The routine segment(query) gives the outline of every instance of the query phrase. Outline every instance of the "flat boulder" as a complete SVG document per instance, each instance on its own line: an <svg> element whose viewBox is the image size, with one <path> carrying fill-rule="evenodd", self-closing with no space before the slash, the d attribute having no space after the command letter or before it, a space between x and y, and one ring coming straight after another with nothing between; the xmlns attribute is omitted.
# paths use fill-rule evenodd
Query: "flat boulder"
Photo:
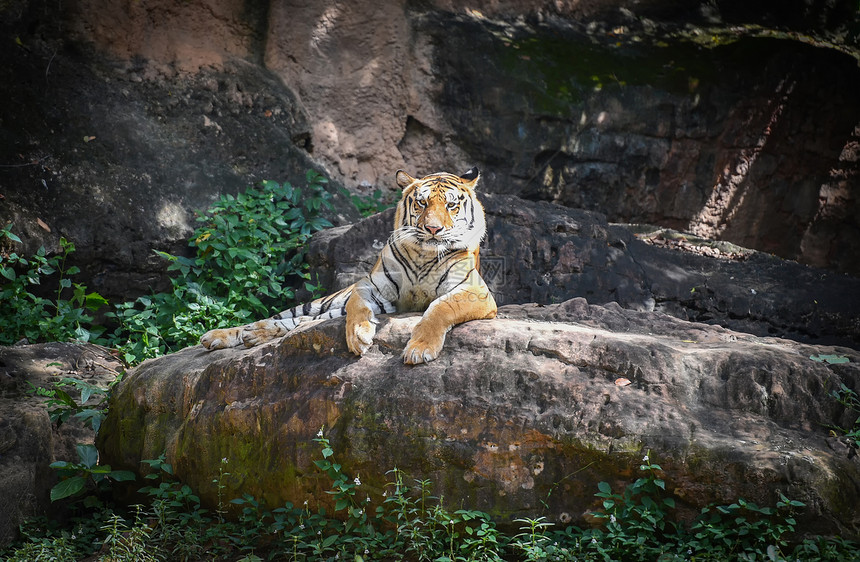
<svg viewBox="0 0 860 562"><path fill-rule="evenodd" d="M447 504L486 511L503 524L518 517L544 515L556 523L579 522L599 505L594 495L601 480L619 489L637 477L637 468L646 454L661 465L680 517L692 516L711 502L729 502L739 498L772 506L781 494L807 503L799 518L805 531L856 537L860 528L860 459L850 443L829 427L850 427L855 418L829 394L841 384L860 388L860 354L856 350L759 337L656 313L593 305L577 297L556 305L503 305L496 319L470 322L453 328L437 361L412 367L403 365L399 355L419 317L415 314L382 316L374 346L360 359L347 352L343 319L313 322L261 347L208 352L198 345L139 365L115 387L110 411L99 435L103 460L116 468L142 469L141 461L165 454L180 479L194 488L206 504L217 505L219 468L230 474L220 477L222 501L250 493L271 509L289 502L326 503L331 482L312 465L321 455L314 438L323 427L346 474L359 477L373 503L380 502L387 471L397 467L413 478L432 480L434 495L443 496Z"/></svg>

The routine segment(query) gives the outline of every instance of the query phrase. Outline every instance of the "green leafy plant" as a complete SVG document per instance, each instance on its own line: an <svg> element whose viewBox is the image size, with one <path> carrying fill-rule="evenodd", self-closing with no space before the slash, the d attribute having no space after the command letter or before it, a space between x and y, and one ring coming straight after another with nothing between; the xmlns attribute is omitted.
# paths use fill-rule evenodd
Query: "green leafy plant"
<svg viewBox="0 0 860 562"><path fill-rule="evenodd" d="M601 549L611 552L627 552L636 559L645 559L656 558L665 554L666 536L676 533L677 527L667 516L667 510L675 507L674 499L665 495L666 483L660 476L662 468L651 460L649 451L644 457L639 469L644 475L626 487L622 493L614 493L607 482L599 482L597 497L602 499L603 512L594 514L599 519L604 520L605 531L599 540Z"/></svg>
<svg viewBox="0 0 860 562"><path fill-rule="evenodd" d="M851 428L834 428L844 433L848 438L852 440L856 448L860 448L860 396L853 390L848 387L842 382L839 389L831 391L831 397L844 406L848 411L853 412L858 415Z"/></svg>
<svg viewBox="0 0 860 562"><path fill-rule="evenodd" d="M236 196L224 195L203 215L197 218L199 225L188 243L195 253L193 257L177 256L162 252L156 252L170 262L168 270L173 273L170 292L140 297L135 301L121 304L109 315L119 324L112 341L122 349L126 362L133 363L195 344L206 330L245 323L250 318L268 317L275 306L282 308L295 298L294 285L303 283L307 290L314 291L317 287L311 284L302 249L312 233L332 224L321 215L323 211L331 208L331 196L324 188L327 179L313 170L306 173L307 187L304 189L267 180Z"/></svg>
<svg viewBox="0 0 860 562"><path fill-rule="evenodd" d="M156 562L164 559L151 549L149 544L153 530L147 521L142 506L134 506L136 512L133 523L129 526L119 514L112 515L102 528L106 534L104 545L107 552L107 559L113 562Z"/></svg>
<svg viewBox="0 0 860 562"><path fill-rule="evenodd" d="M134 480L136 478L133 472L121 470L112 470L110 465L98 465L99 454L97 449L94 445L84 444L77 444L76 451L79 459L77 463L62 461L51 463L50 467L58 471L61 478L60 482L53 487L50 492L51 502L80 494L90 484L95 488L107 480L122 481Z"/></svg>
<svg viewBox="0 0 860 562"><path fill-rule="evenodd" d="M76 250L74 244L64 238L60 238L61 253L49 257L44 247L28 258L11 251L0 253L0 345L10 345L25 337L29 342L78 340L87 341L98 336L100 331L93 328L91 313L106 305L107 301L97 293L87 291L83 285L71 282L71 277L80 272L78 266L66 266L67 257ZM12 223L0 230L0 247L11 246L22 241L11 231ZM52 290L42 282L56 277L56 289ZM44 294L51 294L53 298L47 298Z"/></svg>
<svg viewBox="0 0 860 562"><path fill-rule="evenodd" d="M401 199L402 189L392 197L385 197L380 189L376 189L369 195L365 195L355 194L345 189L341 189L341 194L348 198L364 218L391 207L395 205Z"/></svg>
<svg viewBox="0 0 860 562"><path fill-rule="evenodd" d="M213 515L201 508L199 498L175 476L165 457L143 461L148 485L139 490L151 499L149 506L131 506L130 511L95 510L91 523L74 522L74 530L24 531L26 541L0 554L10 560L78 560L100 548L108 560L199 560L203 559L316 561L327 560L511 561L746 560L835 561L858 558L858 545L840 538L810 537L791 547L788 538L796 529L795 511L804 505L781 496L774 507L760 507L743 499L724 506L709 506L688 526L670 522L668 515L673 506L660 467L647 456L639 466L643 475L619 493L601 482L595 495L601 503L601 528L584 530L571 527L558 531L543 517L517 519L521 531L511 538L499 531L486 513L466 509L448 510L441 498L433 497L429 480L415 480L407 486L405 473L398 469L391 470L381 498L373 499L358 476L350 477L338 461L330 441L321 431L316 440L322 456L314 464L331 482L330 495L336 510L330 515L323 506L313 509L306 500L301 507L289 503L270 511L248 494L229 502L241 510L236 520L228 520L221 504ZM214 482L219 485L227 475L228 459L223 459Z"/></svg>
<svg viewBox="0 0 860 562"><path fill-rule="evenodd" d="M33 393L46 398L45 404L48 409L50 420L58 426L65 422L71 417L75 417L90 425L95 432L99 431L101 424L107 413L107 401L111 387L121 380L121 376L116 379L106 388L89 383L85 381L69 377L65 377L53 383L53 389L37 387L29 383ZM64 388L76 388L80 393L80 404L75 399ZM94 397L98 398L98 402L94 404L86 404Z"/></svg>

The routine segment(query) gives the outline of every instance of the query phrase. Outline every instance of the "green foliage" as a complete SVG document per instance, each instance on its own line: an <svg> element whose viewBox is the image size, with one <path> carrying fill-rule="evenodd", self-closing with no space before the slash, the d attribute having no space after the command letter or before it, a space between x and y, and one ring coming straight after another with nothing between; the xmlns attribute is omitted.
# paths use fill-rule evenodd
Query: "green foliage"
<svg viewBox="0 0 860 562"><path fill-rule="evenodd" d="M544 535L525 532L518 536L514 546L524 552L527 560L620 560L624 561L677 560L836 560L858 555L857 546L847 541L818 538L804 540L790 552L788 539L796 530L795 510L804 507L804 503L781 496L775 507L761 507L741 499L729 505L711 506L702 509L700 516L687 527L671 521L669 513L676 505L667 491L660 466L651 462L647 453L639 469L645 474L617 494L606 481L599 483L595 496L601 500L602 511L593 515L604 522L601 528L585 530L569 527L564 532L550 532Z"/></svg>
<svg viewBox="0 0 860 562"><path fill-rule="evenodd" d="M176 256L163 252L156 252L171 263L167 269L174 273L171 291L142 297L116 306L116 311L109 314L119 325L111 342L121 348L128 363L134 363L196 344L202 334L211 329L242 324L253 318L268 317L274 306L285 308L295 296L294 289L283 283L284 279L302 282L309 291L317 288L310 284L302 248L312 233L332 224L320 214L331 207L331 196L324 188L327 179L313 171L306 174L307 188L303 189L267 180L237 196L223 195L206 213L197 219L199 224L188 244L196 251L193 257Z"/></svg>
<svg viewBox="0 0 860 562"><path fill-rule="evenodd" d="M24 338L33 343L40 341L66 341L72 339L88 341L100 333L91 326L93 318L90 313L107 304L106 300L96 293L87 293L85 286L70 281L80 270L75 266L66 267L66 258L75 251L74 244L60 237L61 253L49 258L44 247L40 247L36 254L26 258L14 252L0 252L0 341L0 345L10 345ZM21 242L20 238L11 232L12 224L0 229L0 246L8 246ZM48 286L48 280L56 283L55 290ZM54 298L46 298L43 294L49 294Z"/></svg>
<svg viewBox="0 0 860 562"><path fill-rule="evenodd" d="M854 391L848 387L843 382L838 390L831 391L831 396L841 404L848 410L858 415L851 428L835 428L845 433L847 437L853 441L855 447L860 449L860 396Z"/></svg>
<svg viewBox="0 0 860 562"><path fill-rule="evenodd" d="M321 288L310 283L302 249L312 233L332 225L321 213L331 207L331 195L324 189L327 179L313 170L307 172L305 189L267 180L236 196L224 195L204 214L198 217L198 225L189 242L193 257L177 256L162 252L155 252L169 261L171 291L146 296L116 305L113 311L104 314L115 324L111 333L93 324L92 312L107 304L105 299L70 279L80 271L76 266L66 267L67 257L76 250L73 244L61 237L61 254L49 257L43 247L28 259L13 252L0 253L0 345L10 345L24 337L31 341L93 341L122 349L126 363L132 364L196 344L202 334L209 329L243 324L251 318L268 317L275 306L280 310L296 297L292 285L301 284L315 295ZM9 247L21 242L9 224L0 231L0 246ZM56 291L46 288L47 280L56 281Z"/></svg>
<svg viewBox="0 0 860 562"><path fill-rule="evenodd" d="M79 463L59 461L50 464L50 468L58 470L62 480L51 489L51 502L78 495L86 489L87 485L97 487L108 479L119 481L135 480L135 476L133 472L120 470L112 470L110 465L98 465L99 453L95 446L87 444L78 444L75 449L79 458Z"/></svg>
<svg viewBox="0 0 860 562"><path fill-rule="evenodd" d="M97 433L107 413L107 401L110 388L121 380L121 376L114 380L107 389L81 380L69 377L65 377L54 383L53 388L49 389L36 387L29 383L34 394L47 398L45 405L48 411L51 422L59 426L71 417L77 417L87 424ZM69 387L76 388L80 393L80 404L64 389ZM98 398L98 403L89 405L86 404L94 397Z"/></svg>
<svg viewBox="0 0 860 562"><path fill-rule="evenodd" d="M341 194L347 197L361 214L364 217L372 215L395 205L401 199L402 189L392 198L388 198L384 197L382 191L378 189L374 190L372 194L364 196L352 193L346 189L342 189Z"/></svg>
<svg viewBox="0 0 860 562"><path fill-rule="evenodd" d="M558 531L543 517L517 519L521 531L511 538L499 531L486 513L465 509L451 510L431 494L431 482L418 480L410 487L401 469L392 469L381 498L365 491L359 476L350 477L336 458L334 449L322 430L316 439L322 456L313 463L331 482L332 515L322 506L312 509L307 501L301 507L288 503L270 511L248 494L229 502L241 510L235 521L228 520L219 495L219 507L213 515L201 507L199 497L177 479L165 457L143 461L148 485L138 491L149 497L149 506L132 506L130 514L97 510L88 525L77 519L73 533L67 530L44 532L22 529L26 541L4 553L9 560L78 560L100 549L110 561L224 559L313 561L320 560L489 561L512 560L545 561L711 560L716 561L783 560L830 561L858 558L858 545L838 538L810 537L792 547L787 540L797 525L792 513L804 505L781 496L775 507L761 507L743 500L721 506L708 506L688 527L670 521L669 512L674 508L659 466L646 455L639 469L644 475L618 493L603 481L598 487L600 528L584 530L571 527ZM228 460L224 458L214 482L222 491ZM93 450L84 450L81 465L93 465L95 458Z"/></svg>

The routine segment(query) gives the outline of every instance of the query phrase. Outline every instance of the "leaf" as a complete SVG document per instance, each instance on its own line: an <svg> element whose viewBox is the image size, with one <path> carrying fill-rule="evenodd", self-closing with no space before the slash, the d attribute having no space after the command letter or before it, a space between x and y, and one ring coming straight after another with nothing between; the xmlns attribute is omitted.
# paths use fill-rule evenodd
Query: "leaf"
<svg viewBox="0 0 860 562"><path fill-rule="evenodd" d="M86 409L74 415L85 422L89 420L91 426L96 433L99 431L101 423L105 417L105 415L101 410L93 409Z"/></svg>
<svg viewBox="0 0 860 562"><path fill-rule="evenodd" d="M52 502L74 495L81 491L85 487L86 479L82 476L75 476L60 482L51 489L50 496Z"/></svg>
<svg viewBox="0 0 860 562"><path fill-rule="evenodd" d="M39 218L37 217L36 219L38 226L48 232L52 232L51 228L43 221Z"/></svg>
<svg viewBox="0 0 860 562"><path fill-rule="evenodd" d="M603 481L602 481L598 483L598 487L599 491L605 494L607 494L611 493L611 487L607 482Z"/></svg>
<svg viewBox="0 0 860 562"><path fill-rule="evenodd" d="M99 294L100 293L92 292L85 295L85 307L91 311L95 311L104 306L109 305L109 301Z"/></svg>
<svg viewBox="0 0 860 562"><path fill-rule="evenodd" d="M68 393L61 389L57 388L55 390L54 397L64 404L68 406L73 409L77 409L77 403L71 397Z"/></svg>
<svg viewBox="0 0 860 562"><path fill-rule="evenodd" d="M132 481L136 479L136 477L134 473L130 471L122 470L112 471L107 475L114 480L119 481Z"/></svg>
<svg viewBox="0 0 860 562"><path fill-rule="evenodd" d="M819 355L814 355L810 356L810 359L817 362L825 362L829 364L840 364L849 363L850 359L846 356L829 354L823 354Z"/></svg>
<svg viewBox="0 0 860 562"><path fill-rule="evenodd" d="M82 464L88 468L92 468L95 467L98 461L98 450L94 445L86 444L78 444L76 448L78 456Z"/></svg>

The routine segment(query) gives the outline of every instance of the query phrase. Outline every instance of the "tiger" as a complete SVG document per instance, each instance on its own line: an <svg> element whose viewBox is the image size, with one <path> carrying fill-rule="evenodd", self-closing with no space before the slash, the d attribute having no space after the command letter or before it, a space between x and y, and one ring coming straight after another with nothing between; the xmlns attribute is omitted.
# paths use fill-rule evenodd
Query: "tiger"
<svg viewBox="0 0 860 562"><path fill-rule="evenodd" d="M454 326L471 320L495 318L497 311L496 301L479 272L479 247L486 234L485 211L474 193L481 174L476 167L459 176L445 172L434 173L417 179L402 170L396 171L395 180L403 192L395 210L394 229L381 251L370 273L352 285L332 294L286 310L267 319L232 328L210 330L199 341L207 351L238 346L252 347L285 335L303 322L346 316L346 341L349 351L360 357L371 347L376 331L377 315L401 312L424 312L400 356L405 364L413 365L430 362L439 356L447 334Z"/></svg>

